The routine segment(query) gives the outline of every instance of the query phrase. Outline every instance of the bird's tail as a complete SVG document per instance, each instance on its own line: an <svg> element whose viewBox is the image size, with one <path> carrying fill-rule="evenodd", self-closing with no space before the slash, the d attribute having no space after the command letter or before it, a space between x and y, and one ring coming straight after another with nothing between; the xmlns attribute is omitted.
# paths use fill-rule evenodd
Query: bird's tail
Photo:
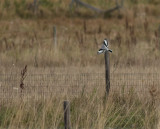
<svg viewBox="0 0 160 129"><path fill-rule="evenodd" d="M112 53L112 50L109 49L108 51Z"/></svg>

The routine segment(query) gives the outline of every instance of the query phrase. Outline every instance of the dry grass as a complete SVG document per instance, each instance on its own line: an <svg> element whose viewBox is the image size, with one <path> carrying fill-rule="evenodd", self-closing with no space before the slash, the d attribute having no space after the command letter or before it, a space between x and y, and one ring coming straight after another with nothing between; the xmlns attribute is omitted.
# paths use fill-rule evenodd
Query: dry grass
<svg viewBox="0 0 160 129"><path fill-rule="evenodd" d="M130 26L129 29L125 29L126 25L122 23L126 20L125 18L120 20L115 19L111 26L112 21L108 21L99 19L86 20L87 27L86 29L86 33L84 33L83 26L83 20L79 19L70 19L66 18L64 19L60 19L45 21L47 20L38 20L34 21L28 20L13 20L9 22L7 21L1 21L3 26L0 31L2 35L0 39L1 43L1 53L0 55L2 60L1 65L5 65L14 64L19 66L24 64L28 64L32 66L68 66L86 66L94 64L100 65L103 64L103 56L97 56L97 51L101 44L102 40L106 37L110 39L110 48L113 49L113 54L111 54L111 61L112 65L125 66L131 66L135 65L145 67L153 65L154 66L158 66L159 62L158 58L159 56L159 38L154 34L158 29L156 23L153 25L149 24L151 28L155 27L156 28L146 33L144 29L136 25L136 24L140 24L139 21L131 21L131 24L135 24ZM54 47L53 32L53 27L55 24L57 27L57 42L58 44L56 53ZM101 32L99 32L99 26L101 26ZM143 26L144 22L140 25ZM95 26L92 25L95 24ZM121 26L118 25L121 24Z"/></svg>
<svg viewBox="0 0 160 129"><path fill-rule="evenodd" d="M103 64L103 56L97 56L97 51L100 46L103 39L107 37L110 41L110 48L113 49L113 53L111 56L111 65L120 66L131 66L135 65L143 67L152 66L159 66L159 54L160 44L159 35L160 31L158 31L159 24L159 20L154 12L156 5L142 4L133 4L125 3L125 9L121 10L120 14L117 12L114 13L112 17L107 19L101 18L103 17L86 19L85 17L68 17L64 15L66 13L62 13L59 17L44 19L37 18L25 20L16 17L7 19L3 18L0 22L2 26L0 29L1 36L0 39L0 56L2 61L1 64L5 66L11 64L15 64L16 66L20 66L26 64L37 67L58 66L87 66L95 64L99 65ZM53 32L53 26L57 26L57 42L58 44L56 53L54 47ZM63 6L58 8L64 8L65 3L62 2L60 5ZM95 0L95 4L98 5L98 4ZM122 14L121 18L118 17ZM68 3L69 1L65 2Z"/></svg>
<svg viewBox="0 0 160 129"><path fill-rule="evenodd" d="M123 86L112 90L107 101L103 99L105 82L99 84L103 87L97 88L93 81L75 82L68 83L68 90L73 89L72 85L79 86L79 94L74 97L69 95L65 92L59 94L48 94L48 92L53 90L58 92L60 90L52 86L61 84L65 85L66 81L64 78L58 82L56 78L48 77L50 80L46 80L42 77L36 82L30 81L34 78L26 78L22 81L24 86L28 86L23 90L23 94L19 92L20 78L21 69L27 64L27 75L32 74L64 74L66 79L70 74L75 75L86 73L104 73L104 56L97 55L97 51L101 45L102 40L107 37L110 41L110 47L113 51L110 57L111 74L124 73L160 73L159 65L160 45L159 14L160 12L158 0L144 2L144 1L125 2L124 7L120 12L115 12L111 15L105 18L102 16L98 16L91 12L83 8L74 9L69 11L66 7L71 0L62 1L58 0L42 0L39 6L39 10L35 13L33 7L32 0L1 0L0 5L0 60L0 73L9 75L4 82L0 81L1 97L6 97L14 98L11 103L7 102L0 106L0 128L39 128L43 129L48 128L64 128L63 117L63 101L67 99L71 102L71 126L76 129L83 128L87 129L94 128L92 129L123 128L132 128L159 129L158 109L159 105L159 78L155 79L153 83L147 75L145 82L142 78L137 81L124 79L122 75L119 81L114 75L114 79L111 83L111 86L118 84ZM109 1L103 0L99 1L95 0L85 0L96 7L108 9L114 5L113 1ZM57 27L57 41L58 45L55 49L53 35L53 26ZM135 90L126 87L131 84L136 85L142 84L143 86L136 89L143 91L139 93ZM89 92L83 94L83 85L85 85ZM139 74L133 79L139 79L141 74ZM73 77L76 81L79 79L78 75ZM85 78L93 78L89 75ZM103 75L100 80L104 80ZM40 94L46 91L46 94ZM146 88L147 83L150 85ZM17 78L14 82L14 77ZM0 76L1 81L3 77Z"/></svg>
<svg viewBox="0 0 160 129"><path fill-rule="evenodd" d="M101 96L100 98L99 95L95 90L89 94L72 98L71 98L66 94L59 96L53 96L44 101L45 100L38 100L38 101L33 98L31 102L23 101L15 101L10 104L9 103L1 106L1 128L7 128L5 127L14 128L14 127L19 128L64 128L63 115L63 102L66 98L70 101L71 105L71 124L72 128L84 128L88 129L92 128L96 129L107 128L145 128L147 129L156 128L157 122L157 111L151 100L147 100L144 98L140 98L135 94L132 91L128 94L111 93L106 103Z"/></svg>
<svg viewBox="0 0 160 129"><path fill-rule="evenodd" d="M76 129L80 128L84 128L88 129L92 128L97 129L106 128L134 128L157 129L158 125L158 120L159 92L159 77L149 74L151 69L143 69L135 71L136 68L130 69L128 71L124 71L128 69L123 69L115 71L111 70L112 74L116 74L111 77L111 91L109 97L107 101L105 101L104 96L104 74L97 75L92 73L100 70L104 73L102 68L97 67L80 68L73 67L69 68L39 69L36 68L28 69L26 77L23 81L25 89L23 91L23 95L20 91L20 89L15 89L14 87L19 87L19 83L21 70L14 68L8 76L3 80L1 74L1 91L5 91L0 94L4 97L3 102L2 100L0 120L1 122L0 127L3 128L47 128L64 128L63 115L63 101L67 99L71 104L71 126ZM141 72L142 71L146 72L145 76L142 74L136 74L137 71ZM130 72L128 76L120 74L123 70L123 73ZM131 76L131 72L135 72L135 76ZM19 75L14 76L14 73L18 73L19 70ZM30 76L31 72L37 75ZM43 73L40 77L38 73ZM81 77L78 75L86 75ZM85 84L85 92L83 88ZM8 68L4 73L7 73ZM86 74L82 73L86 71ZM99 79L96 81L97 77ZM115 85L118 84L118 87Z"/></svg>

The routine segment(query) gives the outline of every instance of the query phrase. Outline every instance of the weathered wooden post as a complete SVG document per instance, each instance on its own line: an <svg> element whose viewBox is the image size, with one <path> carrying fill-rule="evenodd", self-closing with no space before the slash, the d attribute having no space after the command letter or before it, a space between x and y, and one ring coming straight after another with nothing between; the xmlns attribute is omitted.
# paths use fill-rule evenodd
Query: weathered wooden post
<svg viewBox="0 0 160 129"><path fill-rule="evenodd" d="M110 88L110 65L109 52L107 51L106 50L104 55L105 59L105 74L106 88L106 96L110 95L109 94Z"/></svg>
<svg viewBox="0 0 160 129"><path fill-rule="evenodd" d="M160 48L160 26L159 24L158 33L158 38L159 50Z"/></svg>
<svg viewBox="0 0 160 129"><path fill-rule="evenodd" d="M110 66L109 68L110 64L109 57L109 52L111 52L113 51L109 49L108 46L108 40L106 39L104 39L103 43L101 48L99 49L98 54L104 53L105 63L105 75L106 87L105 98L109 95L110 87Z"/></svg>
<svg viewBox="0 0 160 129"><path fill-rule="evenodd" d="M54 44L55 50L57 47L57 33L56 26L54 26L53 29L53 34Z"/></svg>
<svg viewBox="0 0 160 129"><path fill-rule="evenodd" d="M38 0L34 0L33 3L34 11L33 9L35 15L36 13L37 15L38 5Z"/></svg>
<svg viewBox="0 0 160 129"><path fill-rule="evenodd" d="M65 129L70 129L70 106L69 101L64 101L64 119Z"/></svg>

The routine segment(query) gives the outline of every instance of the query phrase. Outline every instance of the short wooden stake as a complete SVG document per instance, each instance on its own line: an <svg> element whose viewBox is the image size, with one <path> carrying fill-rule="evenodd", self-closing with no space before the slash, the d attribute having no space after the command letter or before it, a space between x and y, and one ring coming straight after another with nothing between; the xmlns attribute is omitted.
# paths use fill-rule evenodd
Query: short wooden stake
<svg viewBox="0 0 160 129"><path fill-rule="evenodd" d="M53 28L53 32L54 44L56 50L57 44L57 33L56 26L54 26Z"/></svg>
<svg viewBox="0 0 160 129"><path fill-rule="evenodd" d="M64 101L64 119L65 129L70 129L70 106L69 101Z"/></svg>

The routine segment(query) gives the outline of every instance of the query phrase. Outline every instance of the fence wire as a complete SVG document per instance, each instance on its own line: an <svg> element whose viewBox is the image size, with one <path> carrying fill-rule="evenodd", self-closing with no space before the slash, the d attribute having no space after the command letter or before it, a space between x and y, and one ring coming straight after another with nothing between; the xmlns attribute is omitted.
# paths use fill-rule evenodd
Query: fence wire
<svg viewBox="0 0 160 129"><path fill-rule="evenodd" d="M105 92L105 73L90 73L68 74L58 73L56 74L27 74L25 79L24 80L24 89L20 89L20 83L21 75L19 74L0 74L0 100L6 100L18 98L22 97L28 99L35 97L33 98L39 99L43 98L47 98L53 95L60 95L64 94L71 95L78 95L84 93L89 93L96 89L97 91L101 92ZM150 88L154 87L158 90L160 87L160 74L156 73L112 73L110 76L110 90L120 92L123 88L126 92L130 90L131 88L140 93L146 93L148 92Z"/></svg>

